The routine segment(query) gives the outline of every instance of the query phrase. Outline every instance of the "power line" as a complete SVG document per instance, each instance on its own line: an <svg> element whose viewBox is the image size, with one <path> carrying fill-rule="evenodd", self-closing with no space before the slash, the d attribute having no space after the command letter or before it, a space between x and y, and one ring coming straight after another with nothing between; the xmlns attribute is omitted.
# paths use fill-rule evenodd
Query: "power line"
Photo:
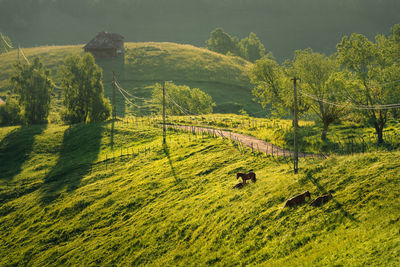
<svg viewBox="0 0 400 267"><path fill-rule="evenodd" d="M343 103L337 103L324 100L314 95L308 94L304 92L301 90L299 90L299 93L304 96L312 99L329 105L347 108L351 109L366 110L381 110L395 108L400 108L400 103L396 104L378 105L373 105L369 106L365 105L351 105Z"/></svg>
<svg viewBox="0 0 400 267"><path fill-rule="evenodd" d="M30 64L31 66L31 64L28 59L25 55L22 49L20 47L19 50L21 53L21 54L29 66Z"/></svg>
<svg viewBox="0 0 400 267"><path fill-rule="evenodd" d="M136 99L143 100L148 100L148 99L135 96L130 93L126 90L122 88L116 79L115 77L115 79L114 84L121 90L127 94L129 96Z"/></svg>
<svg viewBox="0 0 400 267"><path fill-rule="evenodd" d="M127 102L134 106L138 108L140 108L140 106L134 103L130 100L129 99L128 97L124 95L124 94L120 89L119 87L116 87L120 93L124 98Z"/></svg>
<svg viewBox="0 0 400 267"><path fill-rule="evenodd" d="M7 42L3 34L0 32L1 37L4 42L8 48L13 49L12 45Z"/></svg>
<svg viewBox="0 0 400 267"><path fill-rule="evenodd" d="M176 102L167 92L166 94L167 96L170 101L178 107L178 109L180 109L184 114L189 116L192 115L197 115L195 114L190 114L189 115L190 111L184 108L178 104Z"/></svg>
<svg viewBox="0 0 400 267"><path fill-rule="evenodd" d="M346 92L348 96L342 92L338 93L334 93L329 91L327 91L323 93L329 97L340 97L351 98L350 94L351 93L346 91ZM369 86L371 88L378 88L379 86L383 88L384 88L389 84L400 83L400 80L394 80L396 81L392 81L383 83L376 83ZM365 89L359 88L352 88L351 91L354 92L364 93L365 91ZM380 106L382 106L381 104Z"/></svg>

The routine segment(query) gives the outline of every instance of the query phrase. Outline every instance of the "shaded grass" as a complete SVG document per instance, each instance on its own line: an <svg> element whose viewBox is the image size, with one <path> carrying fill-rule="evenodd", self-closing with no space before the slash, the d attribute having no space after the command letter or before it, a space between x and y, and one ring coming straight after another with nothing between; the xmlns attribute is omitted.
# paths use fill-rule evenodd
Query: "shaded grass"
<svg viewBox="0 0 400 267"><path fill-rule="evenodd" d="M57 161L55 165L48 173L44 179L44 183L42 189L43 193L42 200L43 204L47 204L57 198L59 192L65 187L67 192L70 192L77 189L81 181L81 179L87 175L91 168L93 163L97 160L101 145L101 140L105 125L101 124L93 124L89 125L79 124L70 126L64 131L63 141Z"/></svg>
<svg viewBox="0 0 400 267"><path fill-rule="evenodd" d="M39 126L23 127L13 127L11 131L10 130L4 138L4 135L0 143L0 179L12 180L15 175L19 174L25 161L30 155L32 151L35 140L35 136L41 134L45 130L46 126L44 125L37 125Z"/></svg>

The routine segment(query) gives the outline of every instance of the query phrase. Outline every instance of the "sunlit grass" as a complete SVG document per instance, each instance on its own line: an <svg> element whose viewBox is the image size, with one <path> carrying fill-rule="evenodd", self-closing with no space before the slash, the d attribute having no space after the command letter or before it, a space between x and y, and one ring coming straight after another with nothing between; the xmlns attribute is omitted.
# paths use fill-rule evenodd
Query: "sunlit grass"
<svg viewBox="0 0 400 267"><path fill-rule="evenodd" d="M376 137L374 128L370 126L349 121L345 121L330 126L327 136L327 141L323 142L320 137L321 136L322 126L312 121L299 121L299 150L303 152L321 153L328 154L346 154L361 153L382 150L398 150L400 147L400 123L394 120L390 120L387 124L384 130L384 137L385 143L380 146L376 146ZM169 122L177 124L194 125L227 129L233 132L241 133L253 136L283 148L293 150L293 133L292 120L273 118L256 118L245 115L225 114L210 114L212 115L192 116L185 116L169 117Z"/></svg>
<svg viewBox="0 0 400 267"><path fill-rule="evenodd" d="M0 154L1 164L0 195L0 265L159 265L275 265L397 265L400 246L399 153L369 153L362 155L331 157L327 160L309 159L300 161L300 175L293 175L290 161L240 150L231 141L176 131L168 131L167 148L162 146L161 128L153 127L149 118L115 123L113 133L111 123L68 126L49 125L24 128L8 127L0 129ZM327 192L332 193L334 199L318 209L305 204L291 209L282 209L285 199L309 189L313 198ZM256 172L258 180L241 190L231 189L237 183L235 172L251 170ZM20 171L9 170L8 164L14 160ZM15 150L23 152L24 156L16 155Z"/></svg>

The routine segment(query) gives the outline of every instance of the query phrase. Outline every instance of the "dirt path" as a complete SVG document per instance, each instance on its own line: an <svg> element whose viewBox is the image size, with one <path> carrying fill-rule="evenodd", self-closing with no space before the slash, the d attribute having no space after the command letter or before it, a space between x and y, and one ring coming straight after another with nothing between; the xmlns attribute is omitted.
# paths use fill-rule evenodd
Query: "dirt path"
<svg viewBox="0 0 400 267"><path fill-rule="evenodd" d="M293 157L294 152L286 149L281 148L277 146L254 137L242 134L235 133L227 131L211 128L193 126L173 125L168 125L167 128L176 128L188 131L200 133L201 132L205 132L211 135L219 136L224 138L228 138L237 142L241 143L245 146L261 152L275 156ZM299 152L299 157L309 157L322 158L325 156L316 154Z"/></svg>

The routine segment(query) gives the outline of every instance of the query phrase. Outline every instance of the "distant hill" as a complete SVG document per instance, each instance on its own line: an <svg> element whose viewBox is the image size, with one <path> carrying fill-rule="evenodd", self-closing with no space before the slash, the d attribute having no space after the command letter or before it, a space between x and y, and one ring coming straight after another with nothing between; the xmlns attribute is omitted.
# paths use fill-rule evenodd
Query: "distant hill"
<svg viewBox="0 0 400 267"><path fill-rule="evenodd" d="M238 113L240 109L244 109L251 114L262 115L261 106L252 101L252 95L248 75L251 63L237 57L225 56L205 49L183 44L151 42L147 43L125 43L126 50L124 59L100 59L96 62L103 68L104 76L104 83L106 90L106 96L111 97L112 93L111 83L112 79L112 71L116 72L116 77L124 89L135 95L146 98L150 97L153 83L172 80L175 84L184 84L192 87L196 87L210 94L216 103L215 112L230 113ZM82 53L82 45L73 46L48 46L22 49L29 60L38 55L45 65L51 69L54 80L58 82L57 70L67 56ZM0 94L10 89L9 77L12 71L12 65L17 61L17 50L0 55ZM128 112L121 95L117 98L119 105L119 115ZM141 114L141 109L134 112Z"/></svg>
<svg viewBox="0 0 400 267"><path fill-rule="evenodd" d="M271 51L279 61L293 57L293 51L310 47L315 51L331 54L335 52L337 44L344 34L361 33L372 39L377 33L388 33L392 25L399 22L400 0L304 0L300 1L290 0L134 0L28 0L0 0L0 31L10 37L14 44L20 44L24 46L76 44L88 42L93 34L104 30L121 33L129 41L137 42L144 41L187 43L203 47L211 31L218 27L222 27L229 33L240 38L248 36L250 32L256 33L263 43L267 51Z"/></svg>

